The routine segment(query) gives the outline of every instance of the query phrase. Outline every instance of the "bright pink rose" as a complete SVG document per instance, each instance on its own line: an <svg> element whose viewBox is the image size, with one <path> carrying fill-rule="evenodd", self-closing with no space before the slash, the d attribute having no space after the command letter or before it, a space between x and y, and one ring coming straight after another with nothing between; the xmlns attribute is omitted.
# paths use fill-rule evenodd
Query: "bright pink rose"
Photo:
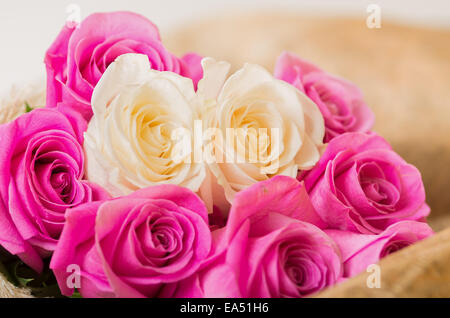
<svg viewBox="0 0 450 318"><path fill-rule="evenodd" d="M109 64L119 56L126 53L140 53L148 56L153 69L160 71L170 71L191 78L195 85L202 76L202 71L200 63L201 57L195 54L189 54L180 59L167 51L161 42L158 30L155 25L141 15L128 12L114 12L110 13L98 13L88 16L80 25L75 28L64 27L53 44L46 53L45 62L47 70L47 107L55 107L59 102L63 101L76 108L88 121L92 115L90 102L94 88Z"/></svg>
<svg viewBox="0 0 450 318"><path fill-rule="evenodd" d="M64 115L56 110L46 109L38 109L21 116L12 122L0 126L0 132L2 148L0 156L0 244L11 253L17 255L26 263L37 271L41 271L43 264L41 258L47 256L55 247L65 222L65 209L108 197L106 193L98 187L83 180L84 170L84 153L80 144L81 140L81 133L85 128L85 122L81 118L76 118L79 114L69 112Z"/></svg>
<svg viewBox="0 0 450 318"><path fill-rule="evenodd" d="M370 235L338 230L324 230L338 245L341 251L344 264L344 277L352 277L366 270L369 265L378 263L380 259L388 255L434 234L433 230L425 223L414 221L401 221L390 226L384 231L377 235Z"/></svg>
<svg viewBox="0 0 450 318"><path fill-rule="evenodd" d="M364 102L360 90L353 84L343 79L330 75L313 65L301 59L293 54L285 52L277 59L275 70L275 77L283 80L293 85L308 96L311 100L315 102L319 108L324 118L326 131L324 141L327 142L339 135L346 132L367 132L372 128L374 121L374 115Z"/></svg>
<svg viewBox="0 0 450 318"><path fill-rule="evenodd" d="M403 220L422 220L431 212L425 201L425 192L420 173L415 167L407 163L391 149L390 145L381 137L375 134L353 133L346 133L331 140L318 163L305 177L300 174L299 179L304 179L306 188L317 212L330 228L372 234L377 234L383 231L390 225Z"/></svg>
<svg viewBox="0 0 450 318"><path fill-rule="evenodd" d="M278 176L266 181L260 182L238 193L233 202L226 227L213 232L214 248L212 255L203 265L200 272L179 284L177 297L301 297L318 291L337 282L341 275L342 265L337 246L319 227L323 225L311 205L303 185L294 179L286 176Z"/></svg>
<svg viewBox="0 0 450 318"><path fill-rule="evenodd" d="M71 295L73 291L66 283L68 277L67 268L72 263L81 267L81 284L80 293L84 297L171 297L175 291L176 283L192 274L198 269L200 262L208 256L211 246L211 234L209 230L205 205L195 194L188 189L173 185L160 185L139 190L127 196L107 201L86 204L68 211L66 224L50 265L56 276L63 295Z"/></svg>

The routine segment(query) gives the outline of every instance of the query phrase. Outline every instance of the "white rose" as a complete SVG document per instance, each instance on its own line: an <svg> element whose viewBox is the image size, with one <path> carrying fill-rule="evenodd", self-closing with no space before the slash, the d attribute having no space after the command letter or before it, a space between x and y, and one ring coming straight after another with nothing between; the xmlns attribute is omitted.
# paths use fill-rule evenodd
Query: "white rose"
<svg viewBox="0 0 450 318"><path fill-rule="evenodd" d="M175 144L172 133L180 129L192 134L197 107L197 97L191 80L170 72L161 72L152 70L147 56L136 54L124 54L109 66L94 90L91 102L94 114L86 131L84 144L87 164L86 172L88 179L102 186L114 196L124 195L140 188L162 183L176 184L197 191L205 178L205 169L202 163L188 163L174 160L172 152Z"/></svg>
<svg viewBox="0 0 450 318"><path fill-rule="evenodd" d="M325 131L324 120L317 106L299 90L285 82L275 79L270 73L260 66L248 64L227 79L226 74L229 68L226 64L209 59L202 60L204 71L204 77L199 83L198 93L203 99L203 122L216 129L215 136L220 135L224 138L213 139L211 150L216 159L208 162L211 175L207 175L206 181L202 187L204 199L210 207L212 201L215 205L223 206L223 202L232 202L235 193L248 187L256 182L266 180L276 175L297 176L298 170L310 170L319 159L324 146L323 141ZM230 133L229 127L234 129L235 138L227 138L227 128ZM212 190L217 188L215 182L222 187L222 191Z"/></svg>

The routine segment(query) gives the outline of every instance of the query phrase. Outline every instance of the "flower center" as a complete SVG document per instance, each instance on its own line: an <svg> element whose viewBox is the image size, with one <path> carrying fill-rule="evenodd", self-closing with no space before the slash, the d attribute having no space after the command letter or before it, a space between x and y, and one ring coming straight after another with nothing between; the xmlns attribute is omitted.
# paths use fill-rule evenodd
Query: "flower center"
<svg viewBox="0 0 450 318"><path fill-rule="evenodd" d="M183 243L183 230L176 218L165 214L167 213L160 211L153 211L155 212L150 212L145 221L137 226L135 230L137 240L146 262L153 265L162 266L170 265L174 259L176 259L182 251ZM151 207L147 207L144 209L154 209Z"/></svg>
<svg viewBox="0 0 450 318"><path fill-rule="evenodd" d="M64 167L56 167L52 172L50 179L50 183L53 189L58 193L61 198L66 204L70 202L71 197L70 196L72 192L72 178L69 172L65 171Z"/></svg>
<svg viewBox="0 0 450 318"><path fill-rule="evenodd" d="M267 165L272 161L277 159L281 150L276 148L280 142L281 130L282 124L281 119L274 116L275 112L269 110L275 106L270 102L257 100L248 104L244 104L237 108L232 113L230 124L233 134L233 140L227 140L228 146L232 146L236 151L237 156L246 162L256 164Z"/></svg>
<svg viewBox="0 0 450 318"><path fill-rule="evenodd" d="M394 208L400 198L400 193L396 186L386 179L386 176L382 168L375 162L371 162L362 164L359 170L359 179L361 187L369 201L381 208L387 209L389 210Z"/></svg>
<svg viewBox="0 0 450 318"><path fill-rule="evenodd" d="M301 244L294 243L287 246L282 246L280 250L281 254L280 260L283 264L284 272L293 285L286 294L294 295L298 293L298 296L309 294L320 288L323 283L324 277L323 271L317 264L322 261L321 257L315 250L310 250ZM292 294L293 290L297 291Z"/></svg>
<svg viewBox="0 0 450 318"><path fill-rule="evenodd" d="M67 206L72 204L81 196L82 192L78 191L78 179L81 173L80 164L76 159L78 154L71 148L75 141L64 135L58 135L52 136L46 135L38 137L32 141L29 165L30 176L33 183L33 189L37 194L44 205L53 210L64 211Z"/></svg>

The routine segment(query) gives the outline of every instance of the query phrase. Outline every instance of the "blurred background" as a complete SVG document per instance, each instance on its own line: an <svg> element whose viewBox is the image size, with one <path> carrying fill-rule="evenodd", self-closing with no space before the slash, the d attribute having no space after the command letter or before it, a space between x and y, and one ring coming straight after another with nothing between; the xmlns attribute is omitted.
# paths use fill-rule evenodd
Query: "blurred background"
<svg viewBox="0 0 450 318"><path fill-rule="evenodd" d="M417 166L423 175L429 204L432 208L431 224L437 231L450 225L450 0L371 1L299 0L158 0L95 0L61 1L51 0L29 1L20 0L10 1L2 0L0 6L0 94L7 92L13 83L23 83L46 78L43 62L44 53L68 18L83 18L95 11L129 10L143 14L159 26L164 42L169 49L178 54L193 51L232 62L235 70L245 62L259 63L272 71L277 56L284 50L289 50L333 73L351 80L361 88L368 104L376 114L375 130L386 138L407 161Z"/></svg>
<svg viewBox="0 0 450 318"><path fill-rule="evenodd" d="M1 49L0 70L1 74L0 83L0 91L7 89L12 83L41 75L43 71L42 61L44 52L55 37L66 20L77 13L73 6L78 6L81 19L92 13L99 11L129 10L141 13L158 25L164 37L172 31L198 23L202 20L230 13L234 15L256 11L275 12L287 12L307 16L311 15L332 17L341 16L350 16L364 21L368 17L367 8L371 3L380 6L382 21L400 22L404 24L429 27L450 27L450 1L446 0L351 0L207 0L126 0L42 0L38 1L26 0L2 0L0 6L0 29ZM212 47L214 42L224 40L213 36ZM224 29L230 26L223 25L217 28ZM275 23L268 20L268 24ZM259 36L265 36L263 32Z"/></svg>

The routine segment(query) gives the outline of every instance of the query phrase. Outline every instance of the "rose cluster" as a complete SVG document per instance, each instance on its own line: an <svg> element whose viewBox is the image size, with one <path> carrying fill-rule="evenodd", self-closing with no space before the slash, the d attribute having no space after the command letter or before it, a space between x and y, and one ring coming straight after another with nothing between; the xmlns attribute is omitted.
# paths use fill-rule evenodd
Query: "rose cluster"
<svg viewBox="0 0 450 318"><path fill-rule="evenodd" d="M191 53L179 58L164 47L156 26L142 16L127 12L92 14L75 27L65 26L45 55L47 74L46 108L33 110L0 127L0 138L3 150L0 155L0 245L39 273L48 259L63 295L69 296L77 289L83 297L304 297L358 274L385 256L434 234L425 221L429 211L420 172L397 155L384 139L372 131L374 116L356 85L328 73L290 53L284 53L279 57L273 74L258 65L246 64L231 76L229 63ZM79 284L72 283L74 265Z"/></svg>

